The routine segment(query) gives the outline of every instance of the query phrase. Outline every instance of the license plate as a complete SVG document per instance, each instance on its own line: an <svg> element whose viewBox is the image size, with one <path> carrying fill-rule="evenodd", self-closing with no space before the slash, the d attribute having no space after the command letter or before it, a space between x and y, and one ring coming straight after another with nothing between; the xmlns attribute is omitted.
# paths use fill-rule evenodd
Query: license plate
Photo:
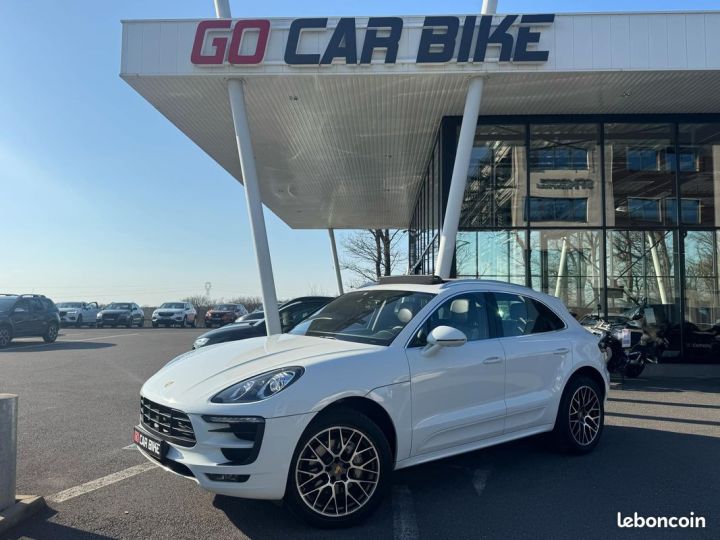
<svg viewBox="0 0 720 540"><path fill-rule="evenodd" d="M167 448L167 444L163 441L150 436L136 428L133 429L133 441L138 447L146 452L156 459L160 460L164 459Z"/></svg>

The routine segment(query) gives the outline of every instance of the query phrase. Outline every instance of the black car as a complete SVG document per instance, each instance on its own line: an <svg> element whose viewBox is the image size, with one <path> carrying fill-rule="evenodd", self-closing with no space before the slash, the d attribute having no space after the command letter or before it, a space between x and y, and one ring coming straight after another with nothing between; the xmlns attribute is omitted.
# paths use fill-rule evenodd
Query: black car
<svg viewBox="0 0 720 540"><path fill-rule="evenodd" d="M206 333L198 337L193 344L193 349L213 344L244 339L266 335L266 328L264 318L256 321L251 320L228 325ZM282 305L279 310L282 331L287 332L304 319L311 315L334 299L333 297L309 296L296 298Z"/></svg>
<svg viewBox="0 0 720 540"><path fill-rule="evenodd" d="M51 300L41 295L31 295L1 294L0 299L0 348L7 347L14 338L18 337L39 336L47 343L53 342L57 339L60 323L59 310Z"/></svg>
<svg viewBox="0 0 720 540"><path fill-rule="evenodd" d="M126 326L128 329L135 325L139 327L143 327L145 321L144 312L136 303L128 302L114 302L103 308L97 315L96 323L98 328L106 326Z"/></svg>

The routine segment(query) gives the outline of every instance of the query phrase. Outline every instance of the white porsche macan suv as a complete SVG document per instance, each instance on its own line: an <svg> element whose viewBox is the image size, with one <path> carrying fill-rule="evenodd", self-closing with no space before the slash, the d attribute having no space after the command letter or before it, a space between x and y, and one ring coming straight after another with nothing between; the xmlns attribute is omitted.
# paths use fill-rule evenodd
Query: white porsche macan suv
<svg viewBox="0 0 720 540"><path fill-rule="evenodd" d="M596 337L581 327L558 299L521 286L482 280L444 282L430 275L395 278L340 296L286 334L213 345L176 357L145 383L141 391L141 419L132 436L142 453L171 471L192 479L211 492L247 498L284 500L293 512L318 527L346 526L362 520L376 508L391 485L391 471L548 431L561 447L573 453L589 453L597 444L602 433L609 378Z"/></svg>

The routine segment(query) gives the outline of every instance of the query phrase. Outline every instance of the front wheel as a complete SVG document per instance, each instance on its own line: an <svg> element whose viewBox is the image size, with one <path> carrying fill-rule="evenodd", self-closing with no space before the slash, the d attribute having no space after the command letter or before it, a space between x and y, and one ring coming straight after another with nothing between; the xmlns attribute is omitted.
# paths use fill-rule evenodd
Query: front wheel
<svg viewBox="0 0 720 540"><path fill-rule="evenodd" d="M145 323L145 318L141 318L139 322L138 323L138 328L143 328Z"/></svg>
<svg viewBox="0 0 720 540"><path fill-rule="evenodd" d="M44 335L42 336L45 343L50 343L55 342L58 336L59 327L57 323L51 323L48 327Z"/></svg>
<svg viewBox="0 0 720 540"><path fill-rule="evenodd" d="M82 327L83 323L83 320L82 315L79 315L77 320L76 323L76 327L78 328Z"/></svg>
<svg viewBox="0 0 720 540"><path fill-rule="evenodd" d="M13 338L11 328L7 326L0 326L0 349L5 348L10 345Z"/></svg>
<svg viewBox="0 0 720 540"><path fill-rule="evenodd" d="M604 423L604 403L602 389L596 381L582 374L570 380L566 386L561 399L553 432L553 436L560 449L575 454L583 454L591 452L599 442Z"/></svg>
<svg viewBox="0 0 720 540"><path fill-rule="evenodd" d="M185 315L180 323L180 328L185 328L187 324L187 317L186 319Z"/></svg>
<svg viewBox="0 0 720 540"><path fill-rule="evenodd" d="M378 426L365 415L350 409L338 409L319 415L308 427L299 441L294 453L289 472L285 500L292 512L311 525L324 528L335 528L351 526L364 520L377 508L391 484L392 464L392 453L386 437Z"/></svg>

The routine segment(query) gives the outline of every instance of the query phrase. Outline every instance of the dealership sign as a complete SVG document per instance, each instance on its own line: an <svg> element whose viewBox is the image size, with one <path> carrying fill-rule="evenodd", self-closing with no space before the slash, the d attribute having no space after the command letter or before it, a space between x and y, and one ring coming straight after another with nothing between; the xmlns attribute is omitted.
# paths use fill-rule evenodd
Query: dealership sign
<svg viewBox="0 0 720 540"><path fill-rule="evenodd" d="M552 25L555 14L534 14L530 15L482 16L467 16L462 19L454 16L425 16L414 61L418 64L463 63L485 63L489 46L499 47L499 56L493 60L501 62L547 62L550 51L538 49L542 27ZM384 64L395 64L403 31L403 19L398 17L371 17L362 28L357 28L355 18L340 18L334 28L328 28L328 18L302 18L291 21L284 46L284 63L291 66L319 66L337 63L352 65L371 64L376 53L382 54ZM271 32L270 19L241 20L215 19L198 22L190 60L197 66L238 65L258 65L263 63ZM309 40L310 34L327 33L329 37L323 50L300 52L302 40ZM243 50L243 42L249 35L256 38L250 50ZM312 42L325 42L321 39Z"/></svg>

